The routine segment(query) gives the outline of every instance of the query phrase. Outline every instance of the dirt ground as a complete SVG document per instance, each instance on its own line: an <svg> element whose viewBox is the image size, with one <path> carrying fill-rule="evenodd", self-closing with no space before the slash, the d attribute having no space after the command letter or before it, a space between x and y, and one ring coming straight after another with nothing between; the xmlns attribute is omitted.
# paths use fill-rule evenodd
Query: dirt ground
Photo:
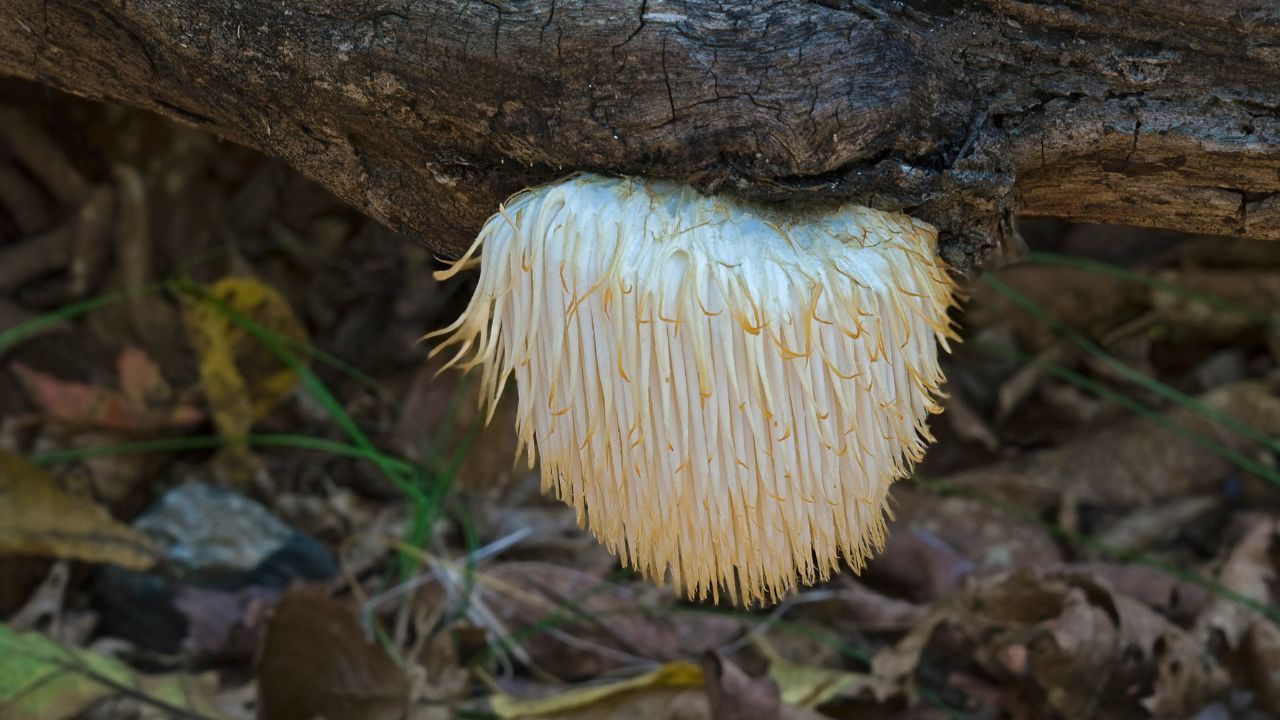
<svg viewBox="0 0 1280 720"><path fill-rule="evenodd" d="M963 342L947 360L947 411L930 422L937 441L913 478L895 485L888 547L859 577L848 572L769 607L748 609L690 603L631 574L575 525L572 510L540 494L537 474L519 462L509 405L486 428L466 376L438 371L419 337L453 319L467 301L470 280L436 283L441 263L415 241L363 217L281 163L139 112L77 100L31 84L0 82L0 718L369 719L479 717L650 718L1280 718L1280 245L1029 219L1020 224L1030 252L1020 263L964 280Z"/></svg>

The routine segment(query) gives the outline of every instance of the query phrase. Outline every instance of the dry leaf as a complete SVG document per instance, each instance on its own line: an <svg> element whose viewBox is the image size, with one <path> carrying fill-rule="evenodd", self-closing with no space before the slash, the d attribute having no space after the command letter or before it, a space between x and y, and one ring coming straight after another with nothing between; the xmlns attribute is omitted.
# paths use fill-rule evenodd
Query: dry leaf
<svg viewBox="0 0 1280 720"><path fill-rule="evenodd" d="M183 710L195 716L216 720L221 717L211 699L215 678L184 675L152 676L139 675L119 661L84 650L59 645L36 633L16 633L0 624L0 717L30 720L62 720L75 716L90 704L123 692L145 703Z"/></svg>
<svg viewBox="0 0 1280 720"><path fill-rule="evenodd" d="M1134 418L1077 440L1018 459L990 464L950 476L949 480L955 484L976 489L1038 512L1048 510L1066 493L1080 502L1106 507L1143 507L1159 500L1218 490L1221 480L1236 468L1213 450L1190 441L1182 435L1143 418ZM1197 398L1205 405L1231 416L1268 436L1280 435L1280 400L1272 386L1261 382L1245 382L1213 389ZM1216 440L1233 449L1247 452L1254 446L1248 439L1214 424L1193 409L1177 407L1164 412L1165 419Z"/></svg>
<svg viewBox="0 0 1280 720"><path fill-rule="evenodd" d="M1119 594L1128 596L1150 607L1180 625L1188 625L1208 604L1214 596L1203 586L1149 566L1102 562L1083 562L1044 567L1047 573L1057 575L1072 575L1096 578L1103 581Z"/></svg>
<svg viewBox="0 0 1280 720"><path fill-rule="evenodd" d="M703 654L701 665L713 720L781 720L781 700L778 685L770 676L752 678L731 662L712 650Z"/></svg>
<svg viewBox="0 0 1280 720"><path fill-rule="evenodd" d="M1034 673L1034 680L1046 692L1048 703L1066 717L1091 717L1103 698L1099 692L1080 692L1081 687L1102 687L1110 678L1112 656L1117 645L1118 630L1105 610L1091 603L1081 588L1073 587L1067 591L1058 608L1058 615L1041 626L1043 630L1029 638L1026 650L1030 672Z"/></svg>
<svg viewBox="0 0 1280 720"><path fill-rule="evenodd" d="M1278 577L1277 569L1272 562L1273 548L1280 547L1280 520L1269 517L1256 518L1242 538L1231 551L1218 574L1217 581L1234 593L1266 605L1275 604L1270 592ZM1228 597L1219 595L1196 621L1196 632L1203 642L1209 643L1219 639L1232 649L1236 648L1250 625L1260 617L1257 612Z"/></svg>
<svg viewBox="0 0 1280 720"><path fill-rule="evenodd" d="M1128 513L1095 535L1095 541L1103 546L1128 551L1142 551L1186 528L1199 518L1218 508L1221 502L1220 498L1212 495L1197 495L1151 506L1131 509Z"/></svg>
<svg viewBox="0 0 1280 720"><path fill-rule="evenodd" d="M869 563L867 577L894 587L915 601L927 601L949 595L964 578L975 571L976 564L950 541L925 528L915 527L908 523L895 523L890 525L889 536L884 552ZM971 523L976 524L976 517Z"/></svg>
<svg viewBox="0 0 1280 720"><path fill-rule="evenodd" d="M1265 710L1273 715L1280 715L1280 628L1268 621L1260 620L1252 624L1245 640L1250 678L1253 687L1258 694L1258 702Z"/></svg>
<svg viewBox="0 0 1280 720"><path fill-rule="evenodd" d="M484 579L476 584L501 623L513 631L536 625L550 615L563 613L565 607L577 608L572 618L520 642L534 664L561 678L574 679L592 677L648 660L669 661L690 657L735 639L743 629L740 621L722 616L683 614L665 611L659 603L672 601L669 594L648 585L612 585L574 569L541 562L495 563L478 573Z"/></svg>
<svg viewBox="0 0 1280 720"><path fill-rule="evenodd" d="M1025 565L1057 561L1062 555L1056 540L1038 525L1018 518L977 498L942 495L911 482L897 484L893 491L894 518L890 523L885 550L868 564L866 579L894 589L895 593L917 601L944 597L965 576L973 572L1003 571Z"/></svg>
<svg viewBox="0 0 1280 720"><path fill-rule="evenodd" d="M847 574L842 574L833 580L824 590L832 593L829 600L798 605L794 612L808 622L844 634L874 632L901 632L913 627L925 615L926 607L900 598L884 594L872 589L862 579L856 579Z"/></svg>
<svg viewBox="0 0 1280 720"><path fill-rule="evenodd" d="M496 694L490 700L492 711L502 718L515 718L541 716L562 716L576 711L592 709L596 711L588 715L572 714L575 718L598 717L609 717L609 713L615 706L605 701L621 699L625 695L634 691L657 689L662 690L681 690L700 687L703 682L703 672L699 666L685 661L678 661L665 664L651 671L626 680L612 683L588 685L546 697L534 699L520 699L504 694ZM667 699L667 693L662 693L664 703ZM634 701L634 697L625 699Z"/></svg>
<svg viewBox="0 0 1280 720"><path fill-rule="evenodd" d="M1189 294L1175 294L1162 289L1150 289L1152 306L1159 312L1165 323L1175 329L1181 339L1207 338L1226 340L1243 331L1266 323L1266 317L1280 306L1280 274L1270 269L1243 268L1239 269L1178 269L1160 273L1161 280L1194 293L1201 293L1245 312L1236 311L1221 304L1211 304Z"/></svg>
<svg viewBox="0 0 1280 720"><path fill-rule="evenodd" d="M285 594L269 622L257 675L260 694L261 717L265 720L314 720L317 716L330 720L400 720L405 716L409 700L409 685L403 671L381 647L367 639L355 615L348 606L329 597L319 588L299 587Z"/></svg>
<svg viewBox="0 0 1280 720"><path fill-rule="evenodd" d="M94 428L140 435L167 429L179 429L191 427L204 419L200 409L175 402L170 388L154 361L141 349L126 346L117 360L121 390L116 390L60 379L33 369L21 363L14 363L12 367L37 402L52 420L76 428Z"/></svg>
<svg viewBox="0 0 1280 720"><path fill-rule="evenodd" d="M1257 611L1230 597L1217 595L1195 622L1195 635L1206 645L1237 651L1251 680L1260 702L1269 712L1280 713L1280 668L1280 632L1274 622ZM1280 518L1254 516L1243 536L1232 549L1217 575L1218 582L1233 593L1269 607L1277 607L1275 589L1280 578L1275 555L1280 546Z"/></svg>
<svg viewBox="0 0 1280 720"><path fill-rule="evenodd" d="M247 660L253 657L262 637L267 615L279 600L279 592L258 586L251 586L232 591L213 589L184 585L174 591L173 606L186 620L187 626L181 649L187 658L230 660Z"/></svg>
<svg viewBox="0 0 1280 720"><path fill-rule="evenodd" d="M1145 289L1139 285L1085 270L1066 267L1023 264L1000 269L998 279L1033 301L1049 314L1076 329L1094 337L1100 337L1125 319L1133 316L1142 310L1147 300ZM1023 310L1012 299L985 283L974 283L970 300L965 305L965 327L991 327L1006 323L1012 326L1022 346L1037 354L1059 343L1057 334L1039 318Z"/></svg>
<svg viewBox="0 0 1280 720"><path fill-rule="evenodd" d="M268 348L238 325L214 303L189 299L184 309L184 319L191 342L198 355L201 381L214 422L220 434L229 439L240 439L247 436L254 421L262 418L292 390L298 379ZM308 340L305 331L285 298L274 289L254 279L230 277L220 280L206 289L212 298L275 334L304 343Z"/></svg>
<svg viewBox="0 0 1280 720"><path fill-rule="evenodd" d="M467 506L472 516L479 537L489 539L506 537L517 532L527 534L526 538L503 555L509 560L532 560L572 568L582 574L602 579L617 567L618 559L578 525L573 508L541 492L540 479L536 471L514 474L507 482L497 483L472 494L472 487L484 483L473 475L465 482L468 493ZM487 456L490 463L498 464L501 451L490 451L493 445L475 444L477 448L485 448L485 452L470 452L469 456ZM477 437L478 444L484 437Z"/></svg>
<svg viewBox="0 0 1280 720"><path fill-rule="evenodd" d="M651 671L620 682L587 684L541 698L519 699L500 692L491 698L491 710L501 718L552 717L591 720L607 718L681 717L718 720L745 718L752 720L803 720L821 717L807 710L840 697L855 697L868 690L887 695L892 688L877 678L830 668L792 663L780 657L761 639L756 644L770 661L767 677L751 678L734 664L714 651L705 652L700 665L684 661L668 662ZM686 691L700 687L705 689L705 697L692 696Z"/></svg>
<svg viewBox="0 0 1280 720"><path fill-rule="evenodd" d="M856 673L823 666L796 663L783 658L761 637L757 636L753 639L756 647L768 660L768 675L777 686L780 699L785 705L784 714L793 708L815 709L838 698L856 698L868 692L880 701L897 691L894 686L873 675L862 673Z"/></svg>
<svg viewBox="0 0 1280 720"><path fill-rule="evenodd" d="M31 592L22 608L8 617L7 624L15 631L35 630L42 622L55 619L62 614L67 585L70 578L70 570L68 562L57 562L51 567L47 576L41 584Z"/></svg>
<svg viewBox="0 0 1280 720"><path fill-rule="evenodd" d="M145 570L154 565L160 553L146 536L112 519L104 509L87 499L70 496L58 488L46 472L15 455L0 450L0 554L33 555L64 558L90 562L105 562L136 570Z"/></svg>
<svg viewBox="0 0 1280 720"><path fill-rule="evenodd" d="M952 430L960 439L979 444L987 450L993 452L999 449L1000 441L992 427L959 392L954 392L944 400L946 411L943 416Z"/></svg>
<svg viewBox="0 0 1280 720"><path fill-rule="evenodd" d="M1089 717L1103 703L1137 712L1136 701L1144 695L1142 705L1159 716L1185 716L1227 685L1228 677L1212 656L1195 638L1145 605L1118 593L1086 575L1019 572L972 582L950 602L940 605L894 647L885 648L873 660L873 674L889 682L910 682L923 652L943 625L950 643L957 642L994 676L1028 684L1064 717Z"/></svg>

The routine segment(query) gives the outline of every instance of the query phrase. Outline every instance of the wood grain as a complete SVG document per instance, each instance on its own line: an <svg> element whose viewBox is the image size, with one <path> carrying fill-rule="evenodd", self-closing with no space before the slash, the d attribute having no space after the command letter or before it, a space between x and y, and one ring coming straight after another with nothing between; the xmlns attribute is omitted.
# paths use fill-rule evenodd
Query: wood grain
<svg viewBox="0 0 1280 720"><path fill-rule="evenodd" d="M855 0L716 2L705 0L366 0L7 0L0 4L0 72L33 79L81 94L141 106L277 155L389 226L417 233L441 255L457 254L506 194L578 169L668 176L716 189L769 198L816 195L850 198L884 209L905 210L940 226L943 257L959 268L969 267L1006 240L1015 213L1273 239L1280 236L1280 9L1271 0L1064 0L1050 4L1001 0L876 2Z"/></svg>

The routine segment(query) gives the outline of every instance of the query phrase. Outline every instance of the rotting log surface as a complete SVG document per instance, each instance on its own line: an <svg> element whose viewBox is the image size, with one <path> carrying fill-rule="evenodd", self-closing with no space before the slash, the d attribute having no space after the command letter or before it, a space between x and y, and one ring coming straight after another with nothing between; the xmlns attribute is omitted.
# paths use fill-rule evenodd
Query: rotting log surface
<svg viewBox="0 0 1280 720"><path fill-rule="evenodd" d="M1280 240L1280 8L1274 0L1065 0L1053 3L983 0L709 2L649 0L3 0L0 4L0 70L86 95L144 107L277 155L388 225L419 234L443 255L457 255L503 198L521 187L585 169L682 178L703 187L772 198L812 195L848 197L885 209L903 209L941 227L944 258L963 269L1006 240L1014 213Z"/></svg>

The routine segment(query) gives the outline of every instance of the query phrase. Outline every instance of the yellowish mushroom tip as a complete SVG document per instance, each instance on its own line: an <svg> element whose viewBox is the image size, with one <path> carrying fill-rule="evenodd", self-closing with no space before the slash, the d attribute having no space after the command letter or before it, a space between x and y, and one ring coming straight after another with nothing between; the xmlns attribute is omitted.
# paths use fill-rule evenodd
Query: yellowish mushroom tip
<svg viewBox="0 0 1280 720"><path fill-rule="evenodd" d="M516 195L487 222L470 251L444 277L471 265L477 249L483 248L478 288L463 316L437 334L459 349L449 364L482 368L482 397L492 408L509 376L518 382L518 434L531 462L540 453L542 486L576 509L578 521L627 564L659 582L668 575L689 597L774 602L798 583L827 579L843 559L858 569L884 544L887 490L922 457L929 436L926 415L940 411L938 345L957 338L947 311L955 304L953 282L935 252L936 230L923 222L854 205L772 206L726 196L703 196L686 185L656 180L578 175Z"/></svg>

